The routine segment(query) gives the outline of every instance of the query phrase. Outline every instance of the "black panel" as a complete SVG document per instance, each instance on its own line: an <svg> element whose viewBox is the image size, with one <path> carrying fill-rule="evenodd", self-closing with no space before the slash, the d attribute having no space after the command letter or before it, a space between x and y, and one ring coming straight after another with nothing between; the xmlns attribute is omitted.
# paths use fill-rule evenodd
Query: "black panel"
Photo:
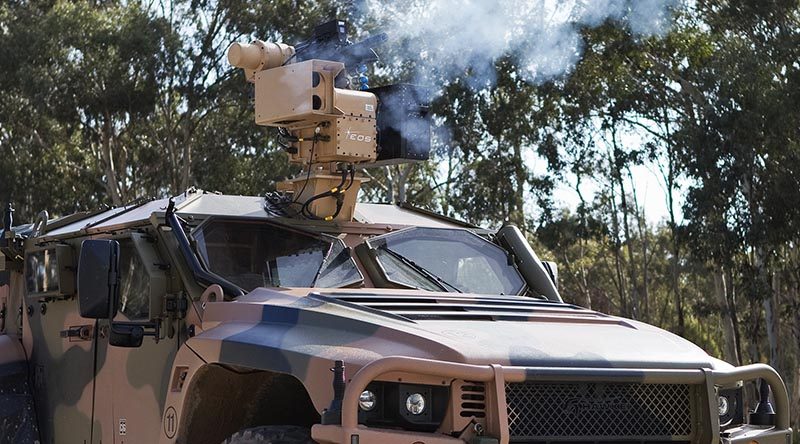
<svg viewBox="0 0 800 444"><path fill-rule="evenodd" d="M427 90L417 86L406 84L398 84L368 89L378 97L377 127L378 135L378 152L377 161L384 164L399 163L406 161L423 161L429 159L430 145L429 95Z"/></svg>

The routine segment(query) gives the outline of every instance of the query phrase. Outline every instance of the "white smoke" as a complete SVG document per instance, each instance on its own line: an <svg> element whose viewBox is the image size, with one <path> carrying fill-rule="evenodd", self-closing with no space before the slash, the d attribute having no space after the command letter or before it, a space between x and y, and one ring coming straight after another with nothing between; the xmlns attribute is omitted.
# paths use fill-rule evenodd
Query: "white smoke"
<svg viewBox="0 0 800 444"><path fill-rule="evenodd" d="M410 60L416 69L416 80L427 84L434 72L439 79L459 77L468 72L473 79L491 82L494 78L494 64L500 57L510 57L514 60L518 74L533 83L545 81L569 72L579 60L583 49L580 28L597 26L608 20L612 20L628 28L634 36L646 36L662 34L669 28L672 11L681 0L428 0L366 0L368 20L389 34L398 58Z"/></svg>

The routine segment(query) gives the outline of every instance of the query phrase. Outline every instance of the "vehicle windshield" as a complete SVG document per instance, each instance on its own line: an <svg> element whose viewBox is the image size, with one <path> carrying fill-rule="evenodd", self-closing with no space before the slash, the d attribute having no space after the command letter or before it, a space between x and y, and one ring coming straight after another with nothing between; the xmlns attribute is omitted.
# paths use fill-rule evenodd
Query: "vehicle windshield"
<svg viewBox="0 0 800 444"><path fill-rule="evenodd" d="M211 219L197 227L192 234L199 254L209 270L248 291L261 287L320 287L329 288L342 287L360 283L363 279L343 242L333 237L305 233L262 221Z"/></svg>
<svg viewBox="0 0 800 444"><path fill-rule="evenodd" d="M434 291L461 292L487 294L521 294L525 288L525 282L515 266L511 264L505 250L470 231L458 229L412 228L373 238L367 241L368 245L375 250L375 258L387 280L400 285Z"/></svg>

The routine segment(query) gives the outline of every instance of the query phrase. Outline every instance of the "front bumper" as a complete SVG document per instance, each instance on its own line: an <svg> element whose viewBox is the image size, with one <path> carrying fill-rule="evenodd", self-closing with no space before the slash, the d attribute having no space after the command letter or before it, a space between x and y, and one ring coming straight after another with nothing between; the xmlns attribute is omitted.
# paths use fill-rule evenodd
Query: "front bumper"
<svg viewBox="0 0 800 444"><path fill-rule="evenodd" d="M491 365L474 365L404 357L388 357L373 362L360 369L347 385L342 404L341 425L315 425L312 429L312 438L320 444L357 444L361 443L400 444L462 444L466 441L508 444L510 439L505 384L528 381L547 382L597 382L683 384L697 385L705 389L701 410L699 432L693 442L705 444L791 444L791 436L788 395L783 381L774 369L764 364L754 364L723 371L704 369L630 369L608 368L550 368ZM478 439L468 432L457 437L441 434L410 432L366 427L358 424L358 397L370 382L386 374L396 372L431 376L450 379L483 382L486 387L486 412L484 436L496 438L488 441ZM727 430L721 435L717 413L716 388L731 386L741 381L751 381L761 378L771 386L775 405L776 419L774 427L745 427Z"/></svg>

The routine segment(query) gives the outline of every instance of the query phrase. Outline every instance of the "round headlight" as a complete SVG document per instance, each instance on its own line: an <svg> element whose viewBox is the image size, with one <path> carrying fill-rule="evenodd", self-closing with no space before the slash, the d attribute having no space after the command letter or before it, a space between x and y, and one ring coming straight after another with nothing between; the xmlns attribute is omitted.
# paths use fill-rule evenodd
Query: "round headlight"
<svg viewBox="0 0 800 444"><path fill-rule="evenodd" d="M424 396L418 393L415 393L408 396L406 400L406 407L407 411L413 415L420 415L425 411L426 403Z"/></svg>
<svg viewBox="0 0 800 444"><path fill-rule="evenodd" d="M719 416L723 417L724 416L725 416L729 413L730 409L730 403L727 397L725 396L719 396L718 398L718 402Z"/></svg>
<svg viewBox="0 0 800 444"><path fill-rule="evenodd" d="M366 390L360 394L359 399L359 407L364 411L370 411L374 409L377 403L376 395L372 391Z"/></svg>

